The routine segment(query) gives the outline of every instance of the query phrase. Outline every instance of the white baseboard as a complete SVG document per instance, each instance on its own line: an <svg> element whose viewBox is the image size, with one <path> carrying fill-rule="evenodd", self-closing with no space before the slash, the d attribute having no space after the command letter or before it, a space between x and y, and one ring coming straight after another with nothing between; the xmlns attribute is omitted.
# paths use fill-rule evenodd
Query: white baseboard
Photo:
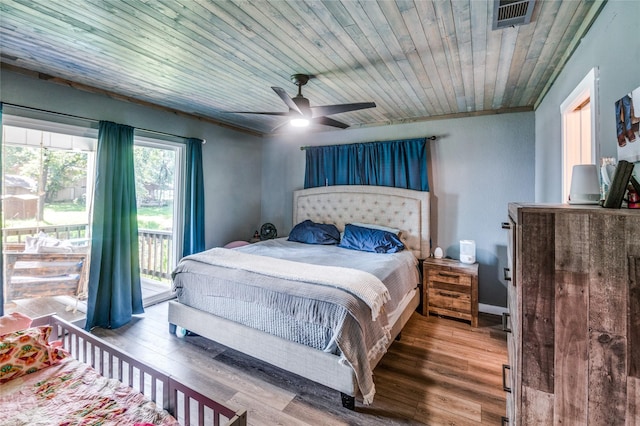
<svg viewBox="0 0 640 426"><path fill-rule="evenodd" d="M502 316L502 314L508 312L508 308L499 306L484 304L480 303L478 306L478 311L481 312L495 315Z"/></svg>

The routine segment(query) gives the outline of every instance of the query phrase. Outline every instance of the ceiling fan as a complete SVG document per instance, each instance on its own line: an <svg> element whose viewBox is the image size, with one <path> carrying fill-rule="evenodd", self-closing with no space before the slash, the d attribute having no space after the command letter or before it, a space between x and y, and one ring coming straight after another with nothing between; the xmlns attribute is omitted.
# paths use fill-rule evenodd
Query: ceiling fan
<svg viewBox="0 0 640 426"><path fill-rule="evenodd" d="M319 106L311 107L308 99L302 95L302 88L309 80L312 76L305 74L295 74L291 76L291 81L298 86L298 92L296 96L292 98L288 95L284 89L279 87L271 87L286 105L290 110L287 112L267 112L245 111L233 111L230 113L239 113L269 115L280 116L288 116L290 119L276 126L273 131L289 123L295 127L305 127L312 123L325 125L344 129L350 126L327 116L340 113L376 107L375 102L365 102Z"/></svg>

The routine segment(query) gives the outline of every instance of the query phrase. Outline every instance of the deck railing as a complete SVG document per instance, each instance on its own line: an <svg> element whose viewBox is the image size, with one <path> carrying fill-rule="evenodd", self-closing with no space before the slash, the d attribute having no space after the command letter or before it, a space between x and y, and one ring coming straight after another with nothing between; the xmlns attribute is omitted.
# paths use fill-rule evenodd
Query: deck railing
<svg viewBox="0 0 640 426"><path fill-rule="evenodd" d="M138 233L139 247L139 254L141 273L142 277L150 277L153 279L161 281L171 281L171 269L170 260L173 249L172 232L170 231L147 230L139 229Z"/></svg>
<svg viewBox="0 0 640 426"><path fill-rule="evenodd" d="M171 256L173 249L172 232L166 231L139 229L138 233L139 249L139 259L142 277L149 278L160 281L171 281ZM13 228L2 228L2 234L3 244L18 243L26 243L26 236L34 236L41 232L60 240L70 240L79 242L88 240L88 224L78 224L76 225L63 225Z"/></svg>
<svg viewBox="0 0 640 426"><path fill-rule="evenodd" d="M2 233L3 243L23 243L26 241L26 237L35 236L40 232L45 232L47 236L62 240L77 240L86 239L89 234L87 224L75 224L73 225L61 225L39 226L28 227L2 228Z"/></svg>

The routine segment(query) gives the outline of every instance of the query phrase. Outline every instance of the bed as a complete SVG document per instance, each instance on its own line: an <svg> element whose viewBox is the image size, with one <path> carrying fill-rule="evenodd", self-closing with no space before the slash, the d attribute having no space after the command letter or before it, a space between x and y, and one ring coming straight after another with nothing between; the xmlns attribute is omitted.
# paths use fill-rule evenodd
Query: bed
<svg viewBox="0 0 640 426"><path fill-rule="evenodd" d="M173 377L159 371L135 359L100 339L54 315L34 319L27 328L3 335L0 344L0 363L3 367L0 376L0 415L3 424L12 425L84 424L117 425L213 425L246 426L246 414L244 410L235 411L193 390ZM17 337L20 359L30 358L25 362L28 374L6 375L13 368L20 369L20 362L9 358L10 344ZM46 359L42 366L35 363Z"/></svg>
<svg viewBox="0 0 640 426"><path fill-rule="evenodd" d="M365 253L377 259L361 261L369 266L360 271L358 264L349 266L342 259L357 251L329 245L329 257L337 260L332 264L322 266L305 252L297 258L285 253L287 244L308 245L299 243L288 243L285 239L271 240L232 249L213 249L182 260L174 272L174 284L178 299L169 303L168 318L171 332L192 332L340 392L343 406L354 409L356 396L360 396L365 404L370 403L375 393L371 372L420 303L418 260L429 255L429 193L398 188L367 186L330 186L294 191L293 208L293 224L308 220L320 224L333 224L342 232L353 223L398 230L406 250L400 253L407 271L390 273L383 267L374 266L391 254ZM371 283L371 288L377 288L376 279L389 289L386 280L390 275L407 287L402 292L391 290L380 311L374 295L359 295L354 302L350 297L362 289L355 283L325 283L319 275L326 267L327 276L354 275L350 280ZM341 306L334 311L348 312L337 320L325 320L325 302L337 298L328 287L349 285L345 305L360 305L372 317L365 321L366 315L355 309ZM283 302L284 308L269 304L286 290L293 292L302 300L302 293L310 293L314 303L305 306L306 301L289 308L289 298ZM241 302L230 298L228 287L239 287L243 294ZM254 286L267 285L269 296L253 296ZM225 309L229 304L238 305L246 314L231 314ZM357 348L359 336L350 332L363 328L364 348ZM283 320L295 315L296 324L291 325ZM191 285L199 289L199 295L186 289ZM337 323L349 331L344 332L332 327ZM265 254L264 249L273 250L280 254ZM264 322L250 323L255 318L264 318ZM305 283L296 287L299 275ZM309 323L316 330L308 332ZM306 247L314 251L319 247ZM296 340L292 335L302 336Z"/></svg>

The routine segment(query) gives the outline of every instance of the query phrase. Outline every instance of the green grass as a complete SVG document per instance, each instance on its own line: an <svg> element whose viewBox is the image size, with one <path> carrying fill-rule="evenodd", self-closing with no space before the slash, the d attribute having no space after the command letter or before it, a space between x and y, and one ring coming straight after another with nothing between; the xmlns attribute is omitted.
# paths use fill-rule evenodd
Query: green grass
<svg viewBox="0 0 640 426"><path fill-rule="evenodd" d="M168 205L161 207L138 207L138 225L140 229L159 230L172 230L173 205Z"/></svg>
<svg viewBox="0 0 640 426"><path fill-rule="evenodd" d="M5 220L3 227L7 228L28 227L54 225L60 225L83 224L88 222L88 214L83 205L72 203L52 203L45 206L44 216L44 220L39 223L34 219L30 220ZM172 225L173 205L159 207L138 207L138 226L140 229L161 230L172 230Z"/></svg>

